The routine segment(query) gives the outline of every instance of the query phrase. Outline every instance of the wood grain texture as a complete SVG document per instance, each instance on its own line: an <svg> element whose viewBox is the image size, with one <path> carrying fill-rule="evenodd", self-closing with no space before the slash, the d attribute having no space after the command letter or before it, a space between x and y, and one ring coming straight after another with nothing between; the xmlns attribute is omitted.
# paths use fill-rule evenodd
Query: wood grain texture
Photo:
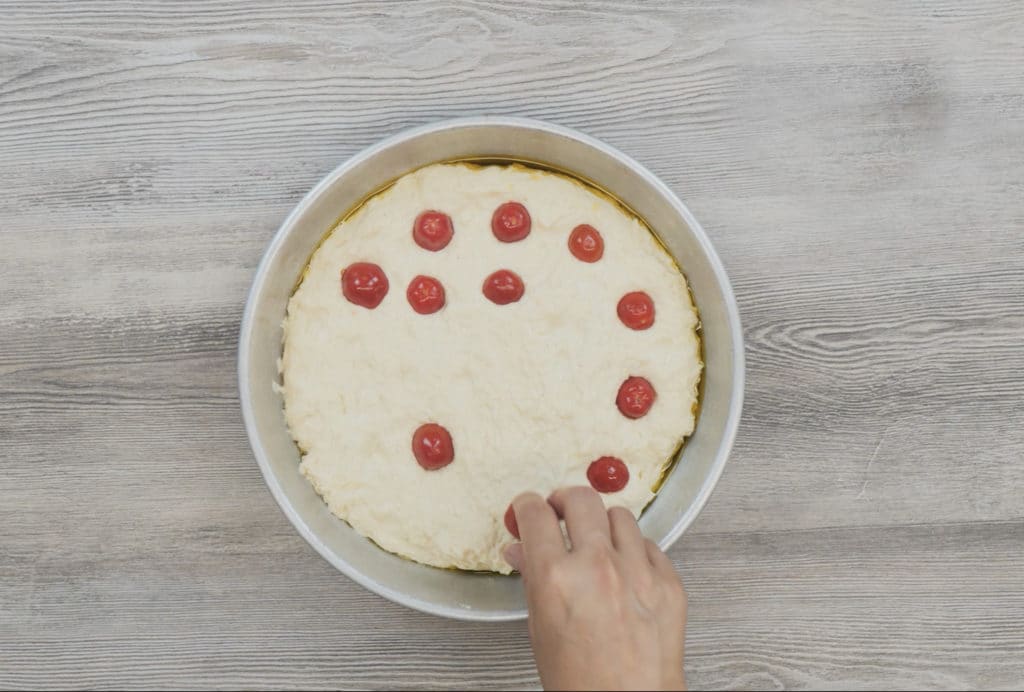
<svg viewBox="0 0 1024 692"><path fill-rule="evenodd" d="M302 194L340 161L389 133L440 118L487 113L537 117L584 130L628 152L663 178L702 220L730 272L742 311L748 355L747 403L735 452L708 509L672 553L692 592L687 667L694 688L1012 688L1024 682L1024 130L1024 6L1016 0L625 2L540 1L277 3L249 2L0 3L0 687L503 688L537 686L524 625L455 624L391 605L338 575L297 536L265 490L242 429L235 385L235 345L245 292L269 236Z"/></svg>

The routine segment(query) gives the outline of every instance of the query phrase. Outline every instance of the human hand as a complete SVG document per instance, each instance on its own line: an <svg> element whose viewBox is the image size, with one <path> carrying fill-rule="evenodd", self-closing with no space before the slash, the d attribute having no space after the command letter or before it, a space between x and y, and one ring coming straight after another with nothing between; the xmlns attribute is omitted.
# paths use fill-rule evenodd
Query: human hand
<svg viewBox="0 0 1024 692"><path fill-rule="evenodd" d="M685 690L683 667L686 607L686 594L669 558L651 541L643 537L630 510L617 506L606 511L599 495L588 486L557 490L547 501L534 493L521 494L512 503L522 542L506 547L505 558L523 576L529 612L529 633L541 682L548 690L597 689ZM564 518L572 549L567 551L558 518Z"/></svg>

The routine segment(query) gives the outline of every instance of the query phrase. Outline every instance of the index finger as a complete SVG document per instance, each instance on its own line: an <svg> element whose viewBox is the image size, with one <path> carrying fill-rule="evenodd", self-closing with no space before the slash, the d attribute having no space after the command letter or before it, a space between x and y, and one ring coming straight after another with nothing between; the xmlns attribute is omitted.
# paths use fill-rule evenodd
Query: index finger
<svg viewBox="0 0 1024 692"><path fill-rule="evenodd" d="M529 573L567 553L558 518L554 510L546 500L536 493L529 492L517 496L512 503L521 538L524 554L525 570Z"/></svg>

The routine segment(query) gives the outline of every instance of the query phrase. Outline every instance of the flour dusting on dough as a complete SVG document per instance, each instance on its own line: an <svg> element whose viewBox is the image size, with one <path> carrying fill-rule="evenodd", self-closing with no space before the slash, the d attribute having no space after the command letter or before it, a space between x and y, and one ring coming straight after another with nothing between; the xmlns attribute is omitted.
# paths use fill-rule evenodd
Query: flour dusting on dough
<svg viewBox="0 0 1024 692"><path fill-rule="evenodd" d="M303 454L301 471L335 514L389 551L429 565L510 572L499 551L512 540L503 525L503 515L512 497L529 489L545 495L559 486L586 485L588 463L604 455L620 457L628 466L631 480L621 492L601 496L607 505L623 505L639 516L681 440L692 432L701 367L696 316L683 276L646 227L610 200L568 177L524 167L436 164L408 174L341 223L314 253L305 277L288 306L282 364L286 420ZM378 308L369 311L344 300L339 281L341 269L358 260L381 265L391 285ZM411 452L412 431L425 422L438 422L452 433L455 461L438 471L424 471ZM410 235L414 218L428 208L450 214L456 234L446 249L433 253L417 246ZM524 203L532 218L532 233L519 243L499 243L489 228L493 209L510 199ZM657 402L643 419L627 420L615 406L619 386L631 374L646 377L657 390ZM656 303L656 323L646 331L629 330L617 319L616 304L625 292L645 290ZM448 304L432 316L416 314L406 300L406 286L419 273L438 278L444 286ZM520 274L527 288L521 301L498 307L481 294L483 279L502 267ZM594 226L604 236L604 257L592 265L573 258L566 245L571 230L582 222Z"/></svg>

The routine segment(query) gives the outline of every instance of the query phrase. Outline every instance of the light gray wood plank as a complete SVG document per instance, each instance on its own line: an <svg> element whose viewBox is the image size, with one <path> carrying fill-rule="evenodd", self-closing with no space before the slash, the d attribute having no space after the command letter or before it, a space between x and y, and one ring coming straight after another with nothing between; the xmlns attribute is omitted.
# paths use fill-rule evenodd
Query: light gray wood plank
<svg viewBox="0 0 1024 692"><path fill-rule="evenodd" d="M747 405L735 453L706 511L673 553L692 591L688 667L694 687L1011 688L1024 680L1024 493L1024 5L1014 0L865 2L603 2L301 2L0 3L0 687L526 687L537 685L523 627L454 624L395 607L340 577L296 536L265 490L244 438L235 389L234 350L242 304L256 263L276 226L305 191L346 156L401 128L455 115L498 113L539 117L582 129L640 159L679 193L705 225L733 278L743 317L748 353Z"/></svg>
<svg viewBox="0 0 1024 692"><path fill-rule="evenodd" d="M196 504L186 504L176 516L158 518L168 536L160 545L139 541L112 526L106 537L71 561L58 551L39 553L40 532L15 537L15 569L32 570L33 581L4 579L0 614L14 629L0 631L0 668L5 686L40 686L57 679L65 686L318 688L353 687L505 688L536 685L524 625L451 623L388 603L337 574L281 522L266 521L275 514L269 498L237 497L231 511L205 512ZM871 689L921 687L936 689L1011 688L1024 676L1024 645L1019 624L1024 616L1024 559L1018 549L1023 522L689 535L671 552L689 588L688 674L693 688L740 688Z"/></svg>

